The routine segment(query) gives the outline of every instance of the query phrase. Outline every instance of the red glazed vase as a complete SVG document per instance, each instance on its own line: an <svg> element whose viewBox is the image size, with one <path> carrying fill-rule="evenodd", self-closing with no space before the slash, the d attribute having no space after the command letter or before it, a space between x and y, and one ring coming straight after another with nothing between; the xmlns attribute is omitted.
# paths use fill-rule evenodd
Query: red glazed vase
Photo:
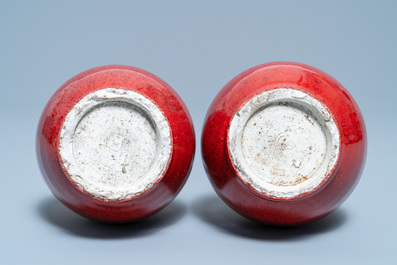
<svg viewBox="0 0 397 265"><path fill-rule="evenodd" d="M104 222L129 222L152 215L168 205L177 195L186 181L191 169L195 148L195 139L193 125L189 112L179 96L168 84L152 74L137 68L119 65L98 67L84 72L72 78L59 88L49 101L42 114L37 130L37 154L40 167L47 184L55 196L68 207L82 216Z"/></svg>
<svg viewBox="0 0 397 265"><path fill-rule="evenodd" d="M338 208L354 189L360 177L366 157L366 134L364 122L360 110L351 96L341 84L326 73L307 65L289 62L276 62L256 66L240 74L230 81L219 93L208 110L202 134L202 152L205 169L216 192L232 209L246 217L266 224L286 226L303 224L322 218Z"/></svg>

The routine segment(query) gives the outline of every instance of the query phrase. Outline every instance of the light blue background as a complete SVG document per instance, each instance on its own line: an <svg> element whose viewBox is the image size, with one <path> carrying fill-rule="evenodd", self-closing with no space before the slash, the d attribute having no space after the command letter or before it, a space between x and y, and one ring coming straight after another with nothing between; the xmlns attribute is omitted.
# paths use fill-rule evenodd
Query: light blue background
<svg viewBox="0 0 397 265"><path fill-rule="evenodd" d="M396 186L396 139L397 121L396 117L397 1L142 1L135 3L129 1L0 1L0 84L1 92L0 115L0 161L1 165L0 194L0 264L245 264L254 262L261 264L397 264ZM232 77L246 69L262 63L281 60L297 61L317 67L333 76L349 90L362 110L367 126L369 144L367 162L361 181L352 195L336 212L320 221L303 227L286 229L269 228L248 221L231 211L215 194L208 181L201 163L200 136L206 111L216 94ZM122 64L135 66L150 71L166 81L179 93L191 111L197 135L197 151L193 170L185 187L173 203L162 212L143 222L121 226L104 225L89 221L75 214L54 199L40 174L35 157L35 131L41 111L51 96L62 83L85 69L107 64Z"/></svg>

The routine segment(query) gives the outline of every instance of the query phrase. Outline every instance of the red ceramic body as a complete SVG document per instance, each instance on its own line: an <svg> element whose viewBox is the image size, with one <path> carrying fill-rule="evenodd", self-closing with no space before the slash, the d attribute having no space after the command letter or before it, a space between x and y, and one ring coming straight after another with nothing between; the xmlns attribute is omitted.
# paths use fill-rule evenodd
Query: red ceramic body
<svg viewBox="0 0 397 265"><path fill-rule="evenodd" d="M341 84L329 75L313 67L299 63L285 62L275 62L256 66L240 74L230 81L219 93L208 110L202 134L202 154L206 171L213 186L218 195L234 210L247 218L268 224L277 225L296 225L310 222L322 218L338 208L353 190L358 182L364 165L366 154L366 132L364 122L360 110L351 96ZM233 165L228 151L227 136L232 117L247 101L262 92L279 88L290 88L299 90L312 96L326 106L334 117L340 136L340 151L337 164L324 184L319 188L300 197L291 199L282 199L272 198L257 191L242 180Z"/></svg>
<svg viewBox="0 0 397 265"><path fill-rule="evenodd" d="M177 195L186 181L191 170L195 149L195 139L193 125L189 112L181 99L171 87L159 78L148 72L134 67L114 65L95 68L84 72L72 78L59 88L49 101L43 112L38 126L37 137L37 154L40 167L45 180L55 197L75 212L85 217L105 222L127 222L137 220L154 214L169 204ZM65 174L60 163L58 154L59 134L67 114L83 97L98 90L110 87L133 91L142 95L154 102L168 120L171 130L173 149L168 168L163 175L150 189L135 197L122 201L101 199L82 190Z"/></svg>

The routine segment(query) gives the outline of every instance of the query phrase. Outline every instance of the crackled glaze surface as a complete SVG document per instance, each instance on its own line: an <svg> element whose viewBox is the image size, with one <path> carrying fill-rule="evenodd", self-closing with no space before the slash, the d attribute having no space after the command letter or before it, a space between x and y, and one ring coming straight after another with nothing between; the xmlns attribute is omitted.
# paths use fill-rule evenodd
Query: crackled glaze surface
<svg viewBox="0 0 397 265"><path fill-rule="evenodd" d="M343 86L329 75L313 67L298 63L286 62L276 62L256 66L240 74L233 79L220 91L208 110L202 134L202 152L205 168L211 182L218 195L232 208L239 213L251 219L272 225L294 225L306 223L316 220L330 213L339 207L357 185L364 165L366 153L366 134L364 122L360 111L354 100ZM289 96L284 93L274 102L268 102L268 96L277 91L287 90L298 96Z"/></svg>
<svg viewBox="0 0 397 265"><path fill-rule="evenodd" d="M339 151L339 133L332 116L322 104L308 94L292 89L279 88L259 94L250 100L233 116L228 134L229 144L229 149L233 162L240 176L254 188L262 193L279 198L291 198L310 191L314 189L327 178L336 164Z"/></svg>
<svg viewBox="0 0 397 265"><path fill-rule="evenodd" d="M123 200L131 198L144 192L152 187L156 181L162 177L171 156L172 145L170 127L166 118L153 102L139 94L131 91L120 89L106 88L87 95L70 110L60 131L59 150L60 160L71 179L82 189L99 198Z"/></svg>
<svg viewBox="0 0 397 265"><path fill-rule="evenodd" d="M49 101L42 114L37 131L37 157L43 176L54 195L69 208L86 217L105 222L128 222L144 218L157 212L169 204L179 192L186 181L191 169L195 148L195 139L193 125L188 111L182 100L172 88L159 78L148 72L134 67L115 65L93 68L75 76L58 89Z"/></svg>

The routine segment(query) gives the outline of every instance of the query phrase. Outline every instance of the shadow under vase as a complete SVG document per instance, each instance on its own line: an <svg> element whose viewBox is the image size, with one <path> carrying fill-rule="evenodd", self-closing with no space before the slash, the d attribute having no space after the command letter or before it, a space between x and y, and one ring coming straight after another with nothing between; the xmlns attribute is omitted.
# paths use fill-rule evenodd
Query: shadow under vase
<svg viewBox="0 0 397 265"><path fill-rule="evenodd" d="M222 232L242 237L260 240L268 240L272 241L287 240L301 240L305 238L333 231L339 228L347 221L348 217L346 211L341 208L321 219L308 224L291 227L275 227L252 221L238 214L229 207L216 195L206 195L196 200L193 204L192 209L194 214L203 221L213 226Z"/></svg>
<svg viewBox="0 0 397 265"><path fill-rule="evenodd" d="M37 204L37 212L43 220L65 231L66 233L82 237L93 238L100 238L105 239L139 237L147 236L176 223L186 214L187 210L185 205L178 201L173 202L155 215L146 218L135 222L124 224L113 224L101 223L93 220L87 219L75 213L53 197L47 197Z"/></svg>

